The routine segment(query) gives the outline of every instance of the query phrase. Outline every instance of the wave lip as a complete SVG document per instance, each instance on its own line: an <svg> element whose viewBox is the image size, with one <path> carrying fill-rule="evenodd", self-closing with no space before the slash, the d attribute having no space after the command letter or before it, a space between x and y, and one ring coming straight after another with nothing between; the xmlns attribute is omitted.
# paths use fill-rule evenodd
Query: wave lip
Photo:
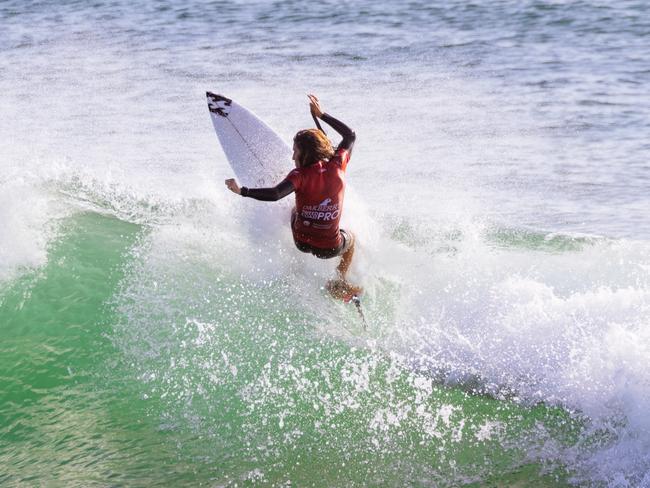
<svg viewBox="0 0 650 488"><path fill-rule="evenodd" d="M47 245L54 234L56 226L53 219L55 212L50 198L44 191L22 179L16 179L11 181L0 182L0 284L12 280L25 271L43 266L47 261Z"/></svg>

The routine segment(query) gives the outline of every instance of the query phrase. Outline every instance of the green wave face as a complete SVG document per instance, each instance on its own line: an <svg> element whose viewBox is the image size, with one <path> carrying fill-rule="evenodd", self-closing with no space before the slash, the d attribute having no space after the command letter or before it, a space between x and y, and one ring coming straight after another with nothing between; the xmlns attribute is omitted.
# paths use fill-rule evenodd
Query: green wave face
<svg viewBox="0 0 650 488"><path fill-rule="evenodd" d="M47 266L22 278L2 291L0 314L3 339L0 345L0 423L2 430L0 441L0 462L4 467L0 480L9 483L65 484L106 478L112 470L119 473L119 458L129 456L120 454L120 442L129 442L128 429L140 422L121 409L128 397L115 387L117 378L105 377L101 369L115 360L115 351L108 339L115 316L108 303L116 290L130 259L128 252L143 232L139 226L95 214L82 214L64 221L61 226L62 238L51 246Z"/></svg>
<svg viewBox="0 0 650 488"><path fill-rule="evenodd" d="M315 326L333 319L296 302L291 286L278 282L254 286L227 272L179 255L178 260L160 259L150 244L146 228L88 212L63 221L60 239L51 247L46 267L22 278L3 291L0 315L4 339L0 345L0 413L2 429L0 445L1 482L11 484L34 483L52 486L120 485L135 486L279 486L290 482L297 486L420 486L495 485L526 482L542 486L565 486L566 476L561 465L530 463L551 444L567 446L575 442L582 425L563 410L539 406L530 408L438 385L428 373L374 347L357 347L316 332ZM354 311L333 308L334 320L356 326Z"/></svg>

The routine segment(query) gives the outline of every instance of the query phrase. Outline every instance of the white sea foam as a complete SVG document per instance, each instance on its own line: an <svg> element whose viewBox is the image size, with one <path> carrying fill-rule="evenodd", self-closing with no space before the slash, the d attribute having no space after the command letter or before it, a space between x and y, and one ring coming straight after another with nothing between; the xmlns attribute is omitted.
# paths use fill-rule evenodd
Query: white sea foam
<svg viewBox="0 0 650 488"><path fill-rule="evenodd" d="M492 245L479 225L455 243L454 253L434 253L433 260L424 250L403 251L398 260L402 272L394 270L396 280L400 281L401 305L404 310L385 340L386 348L399 350L415 365L425 364L452 384L459 383L485 390L498 397L504 395L525 403L536 402L562 406L586 416L588 428L583 434L585 443L599 431L610 439L602 448L567 449L562 455L583 479L599 479L613 484L616 479L640 479L639 474L649 471L650 425L645 414L650 408L650 376L647 365L650 361L648 326L650 322L650 276L646 270L650 257L650 248L645 242L595 240L578 245L574 250L558 252Z"/></svg>
<svg viewBox="0 0 650 488"><path fill-rule="evenodd" d="M16 179L9 182L0 183L0 249L0 283L5 282L15 277L22 271L36 268L45 264L47 257L48 229L50 225L51 214L48 210L51 202L47 195L20 179Z"/></svg>

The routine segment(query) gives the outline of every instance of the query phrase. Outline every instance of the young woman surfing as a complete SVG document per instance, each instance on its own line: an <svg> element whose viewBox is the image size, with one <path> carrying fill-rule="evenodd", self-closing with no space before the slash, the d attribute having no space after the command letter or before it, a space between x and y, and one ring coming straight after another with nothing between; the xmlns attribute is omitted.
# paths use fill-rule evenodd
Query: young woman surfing
<svg viewBox="0 0 650 488"><path fill-rule="evenodd" d="M295 244L300 251L325 259L341 256L341 260L337 268L338 279L329 281L326 287L334 297L348 301L361 293L362 289L348 283L346 277L354 255L355 237L349 230L340 229L339 222L342 214L345 188L345 173L355 140L354 131L331 115L324 113L316 96L309 95L311 113L315 117L324 121L343 137L335 151L323 131L316 129L307 129L299 131L294 137L293 158L296 167L277 186L270 188L255 188L239 187L235 179L228 179L224 182L230 190L243 196L265 201L276 201L294 192L296 196L296 205L292 212L291 227Z"/></svg>

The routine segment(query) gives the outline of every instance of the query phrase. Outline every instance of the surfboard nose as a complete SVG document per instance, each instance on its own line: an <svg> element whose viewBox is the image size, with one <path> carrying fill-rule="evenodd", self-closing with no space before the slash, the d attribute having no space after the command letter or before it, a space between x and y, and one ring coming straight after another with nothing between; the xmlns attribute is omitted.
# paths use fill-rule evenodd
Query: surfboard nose
<svg viewBox="0 0 650 488"><path fill-rule="evenodd" d="M208 91L206 91L206 97L207 97L209 101L218 102L224 102L226 106L227 105L231 105L232 101L232 100L225 96Z"/></svg>

